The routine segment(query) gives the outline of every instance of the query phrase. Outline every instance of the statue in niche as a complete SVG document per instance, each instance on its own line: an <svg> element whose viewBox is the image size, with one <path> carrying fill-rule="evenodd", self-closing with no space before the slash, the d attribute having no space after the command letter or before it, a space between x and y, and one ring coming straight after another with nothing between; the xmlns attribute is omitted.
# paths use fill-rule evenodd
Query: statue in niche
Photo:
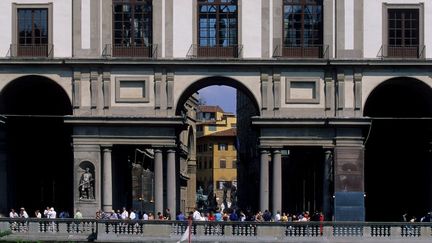
<svg viewBox="0 0 432 243"><path fill-rule="evenodd" d="M93 175L90 171L90 169L88 166L85 171L81 176L79 183L79 186L80 200L91 200L95 199L94 196L94 180Z"/></svg>

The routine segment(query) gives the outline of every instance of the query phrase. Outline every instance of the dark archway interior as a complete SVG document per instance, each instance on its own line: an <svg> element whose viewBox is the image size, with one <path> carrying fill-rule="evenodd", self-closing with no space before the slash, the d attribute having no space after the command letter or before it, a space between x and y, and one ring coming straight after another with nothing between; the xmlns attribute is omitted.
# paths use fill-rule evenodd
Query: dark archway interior
<svg viewBox="0 0 432 243"><path fill-rule="evenodd" d="M71 128L64 124L63 116L72 114L69 98L62 88L53 81L43 77L35 76L26 76L12 82L4 88L0 96L0 113L6 117L5 130L5 146L7 165L7 182L8 200L7 205L12 208L25 207L31 217L36 209L41 210L48 206L55 208L57 212L67 210L72 214L73 204L73 156L71 144Z"/></svg>
<svg viewBox="0 0 432 243"><path fill-rule="evenodd" d="M364 108L364 115L374 118L366 144L365 162L366 212L366 221L401 221L403 213L408 213L409 217L414 216L418 219L432 209L432 180L430 175L432 158L430 145L432 132L431 128L432 122L432 90L425 84L417 80L406 78L400 78L387 81L376 88L369 97Z"/></svg>
<svg viewBox="0 0 432 243"><path fill-rule="evenodd" d="M282 160L283 196L283 212L297 215L300 213L307 211L311 214L317 211L322 211L323 201L323 178L324 152L322 148L318 147L296 147L290 149L288 154L282 156Z"/></svg>

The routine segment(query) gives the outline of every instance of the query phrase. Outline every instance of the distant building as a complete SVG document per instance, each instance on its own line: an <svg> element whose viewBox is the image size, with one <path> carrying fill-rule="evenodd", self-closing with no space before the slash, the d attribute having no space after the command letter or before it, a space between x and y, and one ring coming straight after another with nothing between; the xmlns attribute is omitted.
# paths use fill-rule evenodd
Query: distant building
<svg viewBox="0 0 432 243"><path fill-rule="evenodd" d="M225 187L227 190L227 202L231 203L229 194L233 186L237 187L237 151L235 146L236 142L236 118L234 114L226 113L218 106L201 106L198 108L197 135L197 187L203 187L205 195L214 192L219 206L223 203L224 191Z"/></svg>

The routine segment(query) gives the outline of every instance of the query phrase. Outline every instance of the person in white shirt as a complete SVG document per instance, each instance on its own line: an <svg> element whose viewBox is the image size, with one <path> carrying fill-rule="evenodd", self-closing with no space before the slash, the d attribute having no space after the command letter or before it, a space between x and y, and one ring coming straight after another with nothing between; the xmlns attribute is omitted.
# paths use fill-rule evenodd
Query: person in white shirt
<svg viewBox="0 0 432 243"><path fill-rule="evenodd" d="M278 210L274 218L275 223L276 222L279 222L281 220L281 216L279 211Z"/></svg>
<svg viewBox="0 0 432 243"><path fill-rule="evenodd" d="M143 220L149 220L149 217L147 213L145 211L143 214Z"/></svg>
<svg viewBox="0 0 432 243"><path fill-rule="evenodd" d="M192 215L193 219L193 220L198 221L202 220L201 219L201 215L199 211L198 211L196 207L194 212L193 213L193 217Z"/></svg>
<svg viewBox="0 0 432 243"><path fill-rule="evenodd" d="M132 209L129 216L129 217L131 220L135 220L136 219L136 215L134 211Z"/></svg>
<svg viewBox="0 0 432 243"><path fill-rule="evenodd" d="M121 219L125 219L124 220L129 218L129 214L126 209L127 208L123 207L123 212L121 214Z"/></svg>
<svg viewBox="0 0 432 243"><path fill-rule="evenodd" d="M35 213L35 217L38 218L42 218L42 216L39 210L36 210Z"/></svg>
<svg viewBox="0 0 432 243"><path fill-rule="evenodd" d="M52 206L48 212L47 217L51 219L55 219L56 217L56 212Z"/></svg>
<svg viewBox="0 0 432 243"><path fill-rule="evenodd" d="M14 209L11 209L10 214L9 212L9 217L12 218L18 218L19 217L17 213L16 213Z"/></svg>
<svg viewBox="0 0 432 243"><path fill-rule="evenodd" d="M23 218L29 218L29 217L26 211L25 212L25 208L22 207L20 210L20 217Z"/></svg>

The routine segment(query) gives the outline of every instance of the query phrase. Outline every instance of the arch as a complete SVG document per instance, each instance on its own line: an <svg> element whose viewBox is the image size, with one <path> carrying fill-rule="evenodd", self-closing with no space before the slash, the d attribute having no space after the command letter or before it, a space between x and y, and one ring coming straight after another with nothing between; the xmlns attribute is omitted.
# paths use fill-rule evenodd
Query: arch
<svg viewBox="0 0 432 243"><path fill-rule="evenodd" d="M231 87L236 89L242 92L251 100L256 111L256 115L259 115L260 107L256 97L246 85L239 81L230 77L218 76L213 76L209 77L206 77L195 81L186 88L180 96L177 102L176 111L176 115L181 115L181 112L185 103L194 93L203 88L214 85L223 85Z"/></svg>
<svg viewBox="0 0 432 243"><path fill-rule="evenodd" d="M72 115L72 108L71 101L65 90L56 82L48 77L36 75L28 75L26 76L22 76L15 79L8 83L0 92L0 113L4 114L27 115L31 114L34 115L38 114L61 115ZM61 100L63 102L57 102Z"/></svg>
<svg viewBox="0 0 432 243"><path fill-rule="evenodd" d="M373 117L371 127L365 144L365 165L366 221L399 221L402 214L407 213L418 218L424 215L430 208L432 201L432 180L429 175L432 171L432 155L431 151L432 129L430 118L432 118L432 88L422 81L411 77L397 77L386 80L373 89L366 100L364 108L364 116ZM387 210L382 210L384 205Z"/></svg>
<svg viewBox="0 0 432 243"><path fill-rule="evenodd" d="M395 77L397 78L392 78L381 83L376 87L372 91L367 98L364 107L364 116L373 117L432 117L432 88L422 81L409 77Z"/></svg>
<svg viewBox="0 0 432 243"><path fill-rule="evenodd" d="M9 206L24 205L31 211L53 205L63 210L72 210L73 204L73 154L71 145L72 139L72 128L64 123L64 115L72 115L72 105L69 97L63 88L55 81L44 76L34 75L28 75L19 77L9 82L0 92L0 114L6 117L4 129L4 142L0 151L5 151L3 155L6 163L6 181L1 189L7 191L8 199L0 198L0 205L2 200L6 200Z"/></svg>

